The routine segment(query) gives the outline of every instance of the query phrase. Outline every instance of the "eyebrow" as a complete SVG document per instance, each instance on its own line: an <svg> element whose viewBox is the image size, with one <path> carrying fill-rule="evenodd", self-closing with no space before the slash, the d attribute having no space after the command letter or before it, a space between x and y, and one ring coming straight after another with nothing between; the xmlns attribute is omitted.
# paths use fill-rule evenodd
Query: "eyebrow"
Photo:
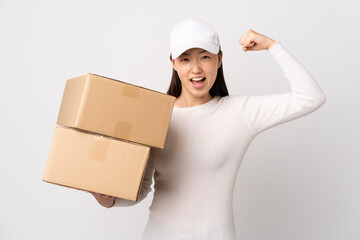
<svg viewBox="0 0 360 240"><path fill-rule="evenodd" d="M189 55L189 54L185 52L180 55L180 56L184 56ZM198 53L200 53L201 54L206 52L208 51L204 50Z"/></svg>

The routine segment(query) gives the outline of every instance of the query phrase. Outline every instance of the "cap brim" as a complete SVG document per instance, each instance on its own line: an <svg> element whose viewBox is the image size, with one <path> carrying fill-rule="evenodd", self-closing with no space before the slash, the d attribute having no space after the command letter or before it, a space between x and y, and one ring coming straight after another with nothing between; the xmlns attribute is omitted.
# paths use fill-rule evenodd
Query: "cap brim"
<svg viewBox="0 0 360 240"><path fill-rule="evenodd" d="M173 50L172 55L172 59L176 59L178 57L184 52L189 49L194 48L201 48L211 53L216 54L218 53L220 48L219 45L217 45L213 43L207 42L203 42L196 41L192 42L188 42L185 44L176 49Z"/></svg>

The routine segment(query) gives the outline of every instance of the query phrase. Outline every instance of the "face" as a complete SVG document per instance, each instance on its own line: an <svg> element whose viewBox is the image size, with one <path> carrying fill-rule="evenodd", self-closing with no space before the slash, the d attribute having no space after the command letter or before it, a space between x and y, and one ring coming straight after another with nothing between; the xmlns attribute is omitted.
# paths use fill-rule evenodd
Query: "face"
<svg viewBox="0 0 360 240"><path fill-rule="evenodd" d="M184 95L192 97L198 97L198 98L210 96L209 91L213 85L215 81L217 74L217 70L221 65L222 55L213 54L203 49L199 48L193 48L186 51L172 62L173 67L178 74L181 81L182 87L182 91L181 95L185 94ZM199 79L203 79L200 81L194 81Z"/></svg>

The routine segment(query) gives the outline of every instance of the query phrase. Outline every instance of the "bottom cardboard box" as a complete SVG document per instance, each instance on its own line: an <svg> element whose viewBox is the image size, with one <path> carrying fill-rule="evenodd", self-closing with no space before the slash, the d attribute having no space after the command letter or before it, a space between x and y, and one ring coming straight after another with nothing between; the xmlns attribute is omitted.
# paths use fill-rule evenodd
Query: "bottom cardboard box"
<svg viewBox="0 0 360 240"><path fill-rule="evenodd" d="M126 199L136 201L140 190L150 152L150 147L113 138L93 134L68 127L56 126L44 174L43 181L59 185L87 191L91 191Z"/></svg>

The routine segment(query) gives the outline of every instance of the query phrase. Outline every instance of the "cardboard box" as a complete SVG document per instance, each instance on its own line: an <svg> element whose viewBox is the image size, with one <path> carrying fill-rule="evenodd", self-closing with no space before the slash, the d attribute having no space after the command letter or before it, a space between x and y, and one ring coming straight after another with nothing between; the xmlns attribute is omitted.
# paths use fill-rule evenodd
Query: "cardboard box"
<svg viewBox="0 0 360 240"><path fill-rule="evenodd" d="M170 95L148 89L90 73L79 77L67 80L58 117L57 124L89 131L103 135L110 136L158 148L163 148L174 104L176 98Z"/></svg>
<svg viewBox="0 0 360 240"><path fill-rule="evenodd" d="M109 137L105 137L66 127L57 126L55 130L50 150L43 180L47 182L87 191L91 191L126 199L136 201L140 190L150 152L150 147Z"/></svg>

